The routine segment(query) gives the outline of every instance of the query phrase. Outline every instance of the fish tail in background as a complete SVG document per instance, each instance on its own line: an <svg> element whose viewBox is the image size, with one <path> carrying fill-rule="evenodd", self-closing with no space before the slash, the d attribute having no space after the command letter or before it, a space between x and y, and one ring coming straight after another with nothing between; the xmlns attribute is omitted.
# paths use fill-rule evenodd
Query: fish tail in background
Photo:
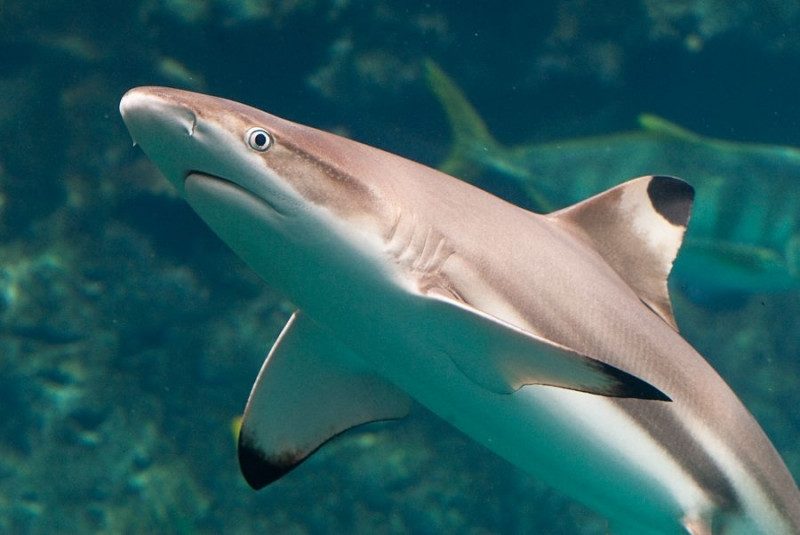
<svg viewBox="0 0 800 535"><path fill-rule="evenodd" d="M485 123L460 89L446 73L432 60L428 59L424 63L427 83L444 108L453 135L453 146L447 158L439 167L443 172L468 179L475 174L475 152L499 152L501 149L490 133Z"/></svg>
<svg viewBox="0 0 800 535"><path fill-rule="evenodd" d="M510 155L513 150L502 146L494 139L483 120L458 86L433 60L426 59L424 63L427 84L444 108L453 135L453 143L449 154L443 163L438 166L439 170L474 184L489 171L512 178L525 192L534 204L536 208L544 212L551 212L555 207L550 200L534 186L535 182L532 169L513 164L517 159Z"/></svg>

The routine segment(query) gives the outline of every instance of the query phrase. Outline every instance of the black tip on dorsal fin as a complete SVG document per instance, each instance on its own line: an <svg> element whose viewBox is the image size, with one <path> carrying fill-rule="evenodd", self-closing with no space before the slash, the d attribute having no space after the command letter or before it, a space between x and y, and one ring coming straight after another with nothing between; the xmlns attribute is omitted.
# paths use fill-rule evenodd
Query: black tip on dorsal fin
<svg viewBox="0 0 800 535"><path fill-rule="evenodd" d="M686 227L688 223L691 212L694 196L694 188L686 182L675 177L658 175L652 177L647 188L647 192L654 209L671 224Z"/></svg>

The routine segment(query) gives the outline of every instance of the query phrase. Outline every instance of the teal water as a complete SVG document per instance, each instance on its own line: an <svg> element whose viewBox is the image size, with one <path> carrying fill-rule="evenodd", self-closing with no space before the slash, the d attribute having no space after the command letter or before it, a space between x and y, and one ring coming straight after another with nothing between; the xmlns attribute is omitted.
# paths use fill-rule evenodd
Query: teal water
<svg viewBox="0 0 800 535"><path fill-rule="evenodd" d="M366 427L340 437L278 483L256 494L239 476L232 429L267 350L291 311L208 231L130 141L116 108L128 88L145 84L176 86L239 100L290 119L340 133L435 166L445 158L451 141L447 117L424 80L423 59L432 57L468 95L503 146L607 134L634 128L640 112L654 113L702 135L732 141L800 147L798 102L800 45L792 30L800 21L800 2L567 1L490 3L362 2L344 0L75 2L10 0L0 3L0 533L504 533L605 534L606 521L478 447L418 406L406 422ZM749 292L729 300L696 300L677 289L673 295L680 330L720 371L767 431L796 477L800 477L800 376L800 291ZM530 204L525 191L498 172L485 178L486 186L516 202ZM749 195L731 195L727 209L760 216L773 208ZM749 186L772 179L731 169L731 181ZM800 187L787 186L785 197L800 195Z"/></svg>

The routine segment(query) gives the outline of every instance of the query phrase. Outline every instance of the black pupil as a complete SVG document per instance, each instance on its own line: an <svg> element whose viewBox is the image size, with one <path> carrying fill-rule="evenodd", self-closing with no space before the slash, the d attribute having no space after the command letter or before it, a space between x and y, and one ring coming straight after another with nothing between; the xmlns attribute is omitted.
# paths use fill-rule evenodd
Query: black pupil
<svg viewBox="0 0 800 535"><path fill-rule="evenodd" d="M267 136L263 133L257 133L254 138L254 141L256 145L260 147L266 145L267 141Z"/></svg>

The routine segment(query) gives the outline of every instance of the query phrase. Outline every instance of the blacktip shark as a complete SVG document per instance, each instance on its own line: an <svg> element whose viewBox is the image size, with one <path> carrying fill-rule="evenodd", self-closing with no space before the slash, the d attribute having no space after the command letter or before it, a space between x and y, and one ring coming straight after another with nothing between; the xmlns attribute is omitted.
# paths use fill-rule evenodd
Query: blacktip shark
<svg viewBox="0 0 800 535"><path fill-rule="evenodd" d="M583 138L561 139L509 147L497 142L464 94L439 66L428 60L426 67L428 84L441 102L453 131L452 149L439 169L480 185L487 175L496 181L500 176L519 186L535 208L548 211L569 205L614 185L618 176L634 176L655 172L692 178L697 202L675 274L687 295L697 302L723 303L757 293L790 291L800 289L800 189L797 184L800 173L800 149L786 146L735 142L702 136L654 115L644 114L639 117L639 129Z"/></svg>
<svg viewBox="0 0 800 535"><path fill-rule="evenodd" d="M119 107L132 137L205 222L262 277L297 308L268 355L248 400L239 437L239 460L245 479L258 489L285 475L332 437L362 423L404 417L413 398L487 448L607 516L616 534L800 534L800 493L785 464L759 425L716 372L678 333L665 283L688 223L694 190L680 179L646 175L547 216L529 212L438 171L357 142L285 120L233 101L172 89L141 86L126 93Z"/></svg>

